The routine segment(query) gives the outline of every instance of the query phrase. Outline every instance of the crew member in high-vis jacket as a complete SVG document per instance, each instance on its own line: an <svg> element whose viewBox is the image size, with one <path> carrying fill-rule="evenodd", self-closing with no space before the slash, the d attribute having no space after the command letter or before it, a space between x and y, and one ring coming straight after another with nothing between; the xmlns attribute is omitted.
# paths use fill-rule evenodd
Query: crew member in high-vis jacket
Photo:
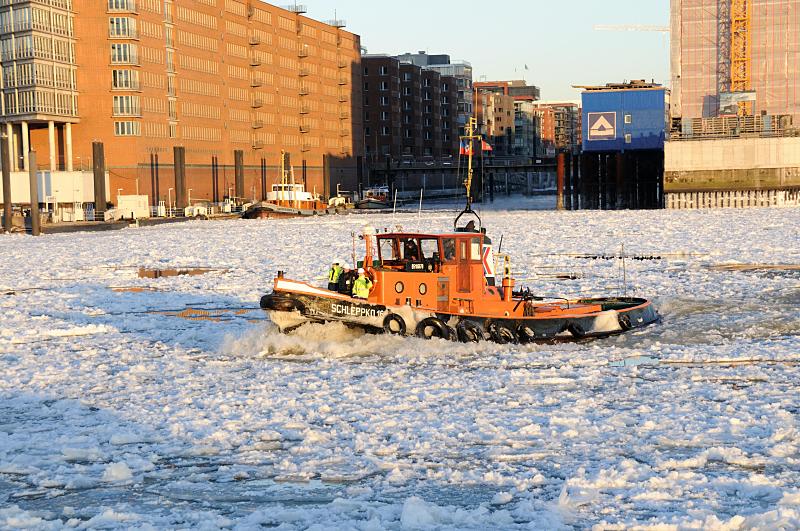
<svg viewBox="0 0 800 531"><path fill-rule="evenodd" d="M373 285L372 281L366 277L364 268L358 268L358 278L354 282L352 296L355 298L364 299L368 299L370 291Z"/></svg>
<svg viewBox="0 0 800 531"><path fill-rule="evenodd" d="M339 282L340 278L344 271L341 260L337 260L333 262L333 263L329 271L328 278L328 290L334 292L338 290Z"/></svg>

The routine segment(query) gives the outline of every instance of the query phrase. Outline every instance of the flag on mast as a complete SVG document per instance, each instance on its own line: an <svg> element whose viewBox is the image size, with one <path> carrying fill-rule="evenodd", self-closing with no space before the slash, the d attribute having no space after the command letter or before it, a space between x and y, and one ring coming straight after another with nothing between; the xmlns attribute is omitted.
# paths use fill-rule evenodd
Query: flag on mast
<svg viewBox="0 0 800 531"><path fill-rule="evenodd" d="M481 144L481 148L483 152L492 152L493 148L489 143L482 139Z"/></svg>
<svg viewBox="0 0 800 531"><path fill-rule="evenodd" d="M461 140L460 147L460 155L471 155L472 153L472 144L470 141L466 140Z"/></svg>

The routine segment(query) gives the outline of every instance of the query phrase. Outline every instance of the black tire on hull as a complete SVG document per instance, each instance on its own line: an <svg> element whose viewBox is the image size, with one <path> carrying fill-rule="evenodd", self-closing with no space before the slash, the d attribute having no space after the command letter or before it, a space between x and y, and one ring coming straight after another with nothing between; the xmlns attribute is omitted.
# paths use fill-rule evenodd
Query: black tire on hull
<svg viewBox="0 0 800 531"><path fill-rule="evenodd" d="M525 324L523 324L518 327L517 331L517 335L518 341L522 344L526 344L534 342L537 339L535 331L529 326Z"/></svg>
<svg viewBox="0 0 800 531"><path fill-rule="evenodd" d="M515 330L507 323L500 321L495 321L490 326L490 333L493 341L499 344L515 344L519 341Z"/></svg>
<svg viewBox="0 0 800 531"><path fill-rule="evenodd" d="M587 335L585 330L580 324L576 323L572 323L566 328L572 335L574 337L578 339L584 339Z"/></svg>
<svg viewBox="0 0 800 531"><path fill-rule="evenodd" d="M262 309L284 312L289 312L297 310L302 310L302 304L298 301L289 298L272 295L265 295L261 300L260 305Z"/></svg>
<svg viewBox="0 0 800 531"><path fill-rule="evenodd" d="M628 331L632 329L633 325L630 316L626 314L620 314L618 317L619 324L623 331Z"/></svg>
<svg viewBox="0 0 800 531"><path fill-rule="evenodd" d="M404 319L396 314L388 314L383 321L383 329L387 334L404 336L408 330Z"/></svg>
<svg viewBox="0 0 800 531"><path fill-rule="evenodd" d="M456 329L458 340L463 343L476 343L485 340L485 334L482 326L476 322L468 320L461 320L458 324Z"/></svg>
<svg viewBox="0 0 800 531"><path fill-rule="evenodd" d="M423 320L419 323L416 329L416 336L423 339L431 339L435 338L446 339L450 339L451 335L451 329L441 320L435 317L431 317Z"/></svg>

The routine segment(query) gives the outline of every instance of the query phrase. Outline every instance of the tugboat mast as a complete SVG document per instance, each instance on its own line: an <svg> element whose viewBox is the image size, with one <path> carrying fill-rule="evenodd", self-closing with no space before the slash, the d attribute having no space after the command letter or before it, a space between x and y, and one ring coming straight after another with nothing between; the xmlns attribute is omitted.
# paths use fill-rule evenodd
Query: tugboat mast
<svg viewBox="0 0 800 531"><path fill-rule="evenodd" d="M461 141L462 151L464 148L464 141L467 142L466 152L468 161L467 177L464 183L466 191L466 206L457 217L454 223L454 228L457 228L458 221L464 214L471 214L475 216L480 224L481 220L477 213L473 211L471 204L472 204L471 190L474 173L473 161L474 145L474 140L482 140L482 136L477 133L477 117L470 117L465 130L465 135L460 137ZM480 233L480 225L478 230Z"/></svg>

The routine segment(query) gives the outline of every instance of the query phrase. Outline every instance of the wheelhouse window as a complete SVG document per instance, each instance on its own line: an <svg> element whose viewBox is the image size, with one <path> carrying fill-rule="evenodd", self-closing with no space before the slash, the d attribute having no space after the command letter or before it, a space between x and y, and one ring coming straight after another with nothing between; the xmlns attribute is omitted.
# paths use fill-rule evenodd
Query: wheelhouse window
<svg viewBox="0 0 800 531"><path fill-rule="evenodd" d="M387 262L397 261L401 259L399 250L396 244L396 240L392 238L379 238L378 241L379 258L384 265Z"/></svg>
<svg viewBox="0 0 800 531"><path fill-rule="evenodd" d="M481 242L479 238L474 237L470 239L471 241L470 245L471 249L471 257L470 257L472 261L480 261L482 256Z"/></svg>
<svg viewBox="0 0 800 531"><path fill-rule="evenodd" d="M420 241L423 259L435 259L440 258L440 254L439 245L438 239L430 238L422 239Z"/></svg>

